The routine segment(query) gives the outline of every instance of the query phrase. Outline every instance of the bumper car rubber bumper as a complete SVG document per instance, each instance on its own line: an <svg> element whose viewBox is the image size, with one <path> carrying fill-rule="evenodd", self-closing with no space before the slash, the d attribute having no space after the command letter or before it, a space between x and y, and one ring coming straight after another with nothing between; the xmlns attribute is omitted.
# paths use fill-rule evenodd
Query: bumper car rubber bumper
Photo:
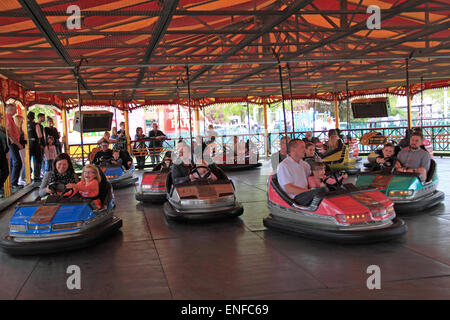
<svg viewBox="0 0 450 320"><path fill-rule="evenodd" d="M308 238L319 240L329 241L341 243L350 243L354 244L371 243L385 241L399 237L407 232L407 227L404 221L396 217L391 226L384 228L368 230L350 231L324 230L300 224L289 219L281 218L276 218L271 215L263 219L263 222L266 227L277 229L277 230L302 236Z"/></svg>
<svg viewBox="0 0 450 320"><path fill-rule="evenodd" d="M444 201L446 195L441 191L437 190L428 196L409 202L403 202L399 203L394 201L394 208L397 213L412 213L425 210L426 209L435 206Z"/></svg>
<svg viewBox="0 0 450 320"><path fill-rule="evenodd" d="M127 187L134 184L134 183L138 181L139 178L135 177L128 177L128 178L116 180L117 181L109 181L114 189L118 189Z"/></svg>
<svg viewBox="0 0 450 320"><path fill-rule="evenodd" d="M259 162L255 164L218 164L217 166L223 170L226 171L233 171L246 170L256 168L262 166L262 163Z"/></svg>
<svg viewBox="0 0 450 320"><path fill-rule="evenodd" d="M139 196L137 193L135 197L137 201L145 202L158 203L162 203L167 200L167 196L166 193L162 193L164 194L140 194Z"/></svg>
<svg viewBox="0 0 450 320"><path fill-rule="evenodd" d="M111 235L122 227L122 219L114 216L112 219L100 225L85 232L80 233L64 239L30 242L19 242L15 241L8 236L0 239L0 247L9 254L16 255L34 255L52 253L62 251L66 251L80 249L97 243Z"/></svg>
<svg viewBox="0 0 450 320"><path fill-rule="evenodd" d="M243 207L237 201L234 207L219 210L211 209L211 212L191 212L193 211L186 212L176 211L168 201L164 203L163 211L164 210L165 217L171 220L182 221L186 221L193 222L195 221L202 222L219 220L228 218L237 217L243 213Z"/></svg>

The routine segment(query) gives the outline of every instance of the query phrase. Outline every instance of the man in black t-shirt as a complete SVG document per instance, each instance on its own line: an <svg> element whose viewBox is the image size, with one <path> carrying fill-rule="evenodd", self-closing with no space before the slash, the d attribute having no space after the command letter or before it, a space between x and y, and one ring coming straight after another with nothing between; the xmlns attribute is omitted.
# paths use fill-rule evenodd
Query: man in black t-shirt
<svg viewBox="0 0 450 320"><path fill-rule="evenodd" d="M101 150L96 153L93 160L92 159L92 163L96 165L100 165L103 162L109 161L112 157L112 151L109 147L109 142L105 140L104 139L101 143Z"/></svg>
<svg viewBox="0 0 450 320"><path fill-rule="evenodd" d="M158 164L160 161L160 154L162 150L163 139L164 140L166 136L162 131L158 130L158 125L157 123L153 123L153 128L154 129L149 132L148 137L152 139L149 143L149 150L151 157L152 164Z"/></svg>

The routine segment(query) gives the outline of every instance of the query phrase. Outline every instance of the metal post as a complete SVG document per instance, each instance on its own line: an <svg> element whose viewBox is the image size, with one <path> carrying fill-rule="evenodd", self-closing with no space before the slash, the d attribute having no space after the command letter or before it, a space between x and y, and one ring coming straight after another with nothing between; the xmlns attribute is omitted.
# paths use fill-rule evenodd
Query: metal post
<svg viewBox="0 0 450 320"><path fill-rule="evenodd" d="M423 127L423 75L421 78L421 98L420 115L420 126L422 130Z"/></svg>
<svg viewBox="0 0 450 320"><path fill-rule="evenodd" d="M406 65L406 89L405 87L407 98L407 115L408 125L408 129L411 129L412 127L412 120L410 94L409 75L409 58L407 58L405 59Z"/></svg>
<svg viewBox="0 0 450 320"><path fill-rule="evenodd" d="M349 131L351 127L350 117L349 102L349 92L348 81L346 81L346 109L347 117L346 115L347 125L347 131L349 135L350 133L350 131Z"/></svg>
<svg viewBox="0 0 450 320"><path fill-rule="evenodd" d="M278 62L278 69L280 82L281 92L281 97L283 113L284 127L285 134L286 138L288 137L287 130L286 114L285 110L284 95L283 81L282 76L282 72L281 65L279 57L275 52L274 48L272 48L272 51L276 58ZM286 150L288 150L288 140L289 139L285 139L286 145Z"/></svg>
<svg viewBox="0 0 450 320"><path fill-rule="evenodd" d="M336 129L339 129L339 111L337 99L337 93L335 93L334 96L334 102L335 118L335 123Z"/></svg>
<svg viewBox="0 0 450 320"><path fill-rule="evenodd" d="M288 63L286 64L288 71L288 76L289 84L290 96L291 112L292 130L292 138L294 138L295 127L294 114L293 98L292 89L292 85L290 68Z"/></svg>
<svg viewBox="0 0 450 320"><path fill-rule="evenodd" d="M194 153L193 146L192 129L192 125L191 106L191 98L190 85L189 66L186 66L186 71L188 90L188 98L189 118L189 126L190 140L191 160L191 164L194 164Z"/></svg>
<svg viewBox="0 0 450 320"><path fill-rule="evenodd" d="M264 99L263 106L264 124L264 128L265 144L266 156L269 156L269 138L267 124L267 102L265 97Z"/></svg>
<svg viewBox="0 0 450 320"><path fill-rule="evenodd" d="M131 155L131 145L129 131L129 117L128 110L126 109L124 109L124 113L125 127L125 132L127 148L128 151ZM125 102L124 105L125 107Z"/></svg>
<svg viewBox="0 0 450 320"><path fill-rule="evenodd" d="M63 133L63 138L64 152L69 154L70 151L68 143L68 136L67 117L67 112L65 106L62 110L62 115Z"/></svg>
<svg viewBox="0 0 450 320"><path fill-rule="evenodd" d="M83 167L85 166L84 153L83 131L83 118L81 108L82 103L80 89L79 66L77 69L77 77L76 75L77 83L77 92L79 112L80 126L80 133L81 151L82 163Z"/></svg>

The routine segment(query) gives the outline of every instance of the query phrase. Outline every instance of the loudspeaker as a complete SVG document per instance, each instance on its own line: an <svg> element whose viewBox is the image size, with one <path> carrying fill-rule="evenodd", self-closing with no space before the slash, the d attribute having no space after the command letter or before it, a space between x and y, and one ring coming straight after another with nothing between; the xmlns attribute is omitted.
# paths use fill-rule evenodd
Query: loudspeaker
<svg viewBox="0 0 450 320"><path fill-rule="evenodd" d="M373 98L371 99L360 99L352 101L351 105L354 118L369 118L388 117L388 102L387 98Z"/></svg>
<svg viewBox="0 0 450 320"><path fill-rule="evenodd" d="M82 120L83 126L83 132L90 132L111 131L111 125L113 116L113 112L103 111L82 111L80 120L80 113L78 112L75 113L74 126L74 131L81 131L80 124Z"/></svg>

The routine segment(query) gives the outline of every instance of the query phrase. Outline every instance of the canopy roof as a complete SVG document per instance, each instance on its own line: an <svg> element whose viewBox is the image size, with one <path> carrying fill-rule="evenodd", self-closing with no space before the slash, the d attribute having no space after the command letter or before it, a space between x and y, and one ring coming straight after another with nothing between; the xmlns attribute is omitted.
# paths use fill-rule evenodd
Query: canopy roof
<svg viewBox="0 0 450 320"><path fill-rule="evenodd" d="M133 0L0 0L0 73L31 91L56 94L68 103L77 96L76 75L80 63L80 81L83 98L91 100L108 100L137 101L172 102L179 97L187 99L187 80L186 65L189 69L192 98L217 101L225 97L255 97L280 95L280 91L277 57L281 61L286 95L288 92L288 78L290 73L293 94L299 96L316 92L326 93L345 91L347 80L350 90L380 89L405 86L406 60L408 56L410 82L415 85L421 81L448 85L450 54L450 3L446 0L229 0L173 0L155 1ZM365 11L370 4L381 7L381 29L367 29L367 19L371 16ZM81 29L68 29L67 21L73 18L67 11L70 5L77 5L81 10Z"/></svg>

